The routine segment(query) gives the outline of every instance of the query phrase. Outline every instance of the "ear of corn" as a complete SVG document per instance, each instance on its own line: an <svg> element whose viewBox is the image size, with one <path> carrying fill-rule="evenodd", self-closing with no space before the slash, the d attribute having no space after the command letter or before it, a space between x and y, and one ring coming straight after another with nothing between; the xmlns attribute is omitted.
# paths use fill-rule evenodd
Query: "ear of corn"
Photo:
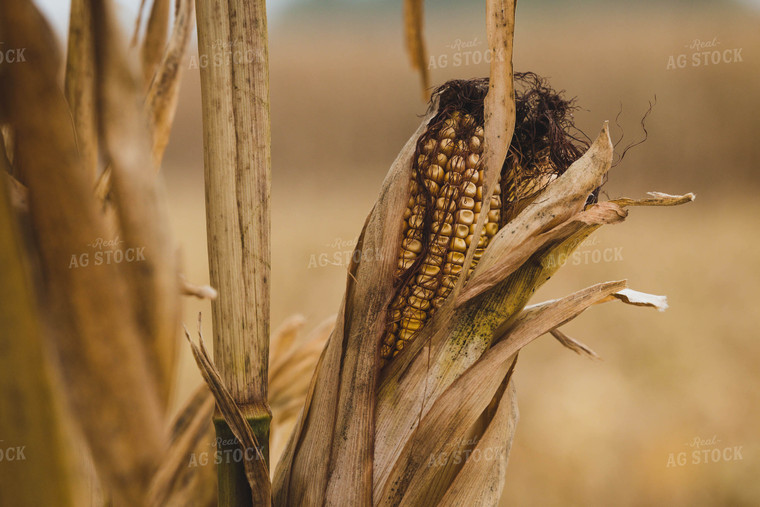
<svg viewBox="0 0 760 507"><path fill-rule="evenodd" d="M448 296L463 273L466 252L475 239L473 233L483 207L483 168L482 159L484 140L483 100L487 91L487 80L448 82L436 92L438 112L418 140L411 170L409 199L404 214L404 222L396 272L396 292L389 308L386 331L380 346L380 357L386 361L397 355L419 332ZM489 206L485 224L478 238L472 264L464 275L469 276L491 240L503 226L511 220L544 188L581 155L580 143L568 133L572 129L571 102L564 100L535 74L516 74L516 79L526 86L517 96L517 118L514 137Z"/></svg>
<svg viewBox="0 0 760 507"><path fill-rule="evenodd" d="M484 136L483 125L470 114L455 110L423 135L419 140L410 183L410 197L404 216L405 224L396 274L401 283L392 303L387 331L381 346L381 357L388 359L398 354L423 326L450 293L462 271L467 249L474 240L473 233L482 207L483 167L481 161ZM477 240L478 244L474 257L477 262L489 241L497 232L500 219L501 200L498 187L493 197L486 225Z"/></svg>

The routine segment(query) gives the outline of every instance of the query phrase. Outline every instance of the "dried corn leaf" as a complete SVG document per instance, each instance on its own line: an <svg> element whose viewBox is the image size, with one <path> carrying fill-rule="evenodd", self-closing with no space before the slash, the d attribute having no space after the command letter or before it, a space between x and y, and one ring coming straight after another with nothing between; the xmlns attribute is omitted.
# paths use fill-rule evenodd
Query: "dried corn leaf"
<svg viewBox="0 0 760 507"><path fill-rule="evenodd" d="M484 102L485 135L483 157L484 177L482 209L473 234L474 239L480 237L489 211L491 202L515 129L516 115L513 60L515 0L487 0L486 5L486 24L490 54L503 54L504 58L491 58L490 67L489 90ZM450 299L458 301L467 278L462 275L457 282ZM473 241L467 251L463 266L471 266L477 244Z"/></svg>
<svg viewBox="0 0 760 507"><path fill-rule="evenodd" d="M94 183L98 168L98 142L95 88L94 42L91 6L89 0L72 0L70 17L65 82L65 96L70 108L82 164L90 181Z"/></svg>
<svg viewBox="0 0 760 507"><path fill-rule="evenodd" d="M152 79L146 101L146 105L151 123L153 149L153 162L156 168L160 168L164 152L169 140L174 117L176 110L182 71L181 61L185 56L194 24L195 15L194 0L178 0L172 31L165 51ZM165 0L155 0L160 3Z"/></svg>
<svg viewBox="0 0 760 507"><path fill-rule="evenodd" d="M9 172L5 172L5 165L0 158L0 168L3 172L3 178L8 188L11 205L19 216L23 216L27 214L29 210L28 199L28 192L27 188L15 179Z"/></svg>
<svg viewBox="0 0 760 507"><path fill-rule="evenodd" d="M144 9L146 0L140 0L139 9L138 7L137 13L138 13L133 32L130 42L130 47L134 47L137 45L140 31L143 21Z"/></svg>
<svg viewBox="0 0 760 507"><path fill-rule="evenodd" d="M143 112L141 86L118 26L109 6L96 2L93 11L96 47L97 91L99 123L105 158L111 167L114 195L121 235L126 247L143 253L141 261L126 264L132 297L137 303L137 317L148 351L148 355L164 405L168 402L174 379L174 370L177 358L177 342L180 313L180 288L177 251L169 225L168 212L164 194L151 157L151 142L146 128L147 120Z"/></svg>
<svg viewBox="0 0 760 507"><path fill-rule="evenodd" d="M406 45L413 69L417 70L420 74L422 89L423 100L427 101L429 97L430 79L427 64L427 53L425 45L423 25L424 19L424 0L404 0L404 20L406 41Z"/></svg>
<svg viewBox="0 0 760 507"><path fill-rule="evenodd" d="M310 382L322 351L335 325L335 316L328 317L320 324L304 339L296 341L296 333L303 325L303 316L297 315L287 320L275 335L271 349L272 353L271 366L269 372L269 401L273 416L270 428L270 461L277 464L283 452L294 427L309 389Z"/></svg>
<svg viewBox="0 0 760 507"><path fill-rule="evenodd" d="M157 506L174 505L199 505L201 496L200 492L192 488L194 475L201 473L188 466L193 452L197 450L201 443L206 444L205 438L211 429L211 420L215 405L214 398L206 386L201 386L194 394L180 412L172 425L172 437L168 451L153 479L150 489L150 496L149 505Z"/></svg>
<svg viewBox="0 0 760 507"><path fill-rule="evenodd" d="M150 86L163 55L167 37L171 0L154 0L152 6L146 30L144 41L141 48L143 82L146 89Z"/></svg>
<svg viewBox="0 0 760 507"><path fill-rule="evenodd" d="M0 433L6 460L0 460L0 505L50 505L75 506L73 475L70 470L73 461L64 442L67 437L63 421L64 415L57 398L53 375L49 363L38 311L20 237L18 233L6 183L11 178L0 158L0 277L3 281L0 305L0 396L3 401L3 408L0 412ZM22 459L27 460L35 466L22 466Z"/></svg>
<svg viewBox="0 0 760 507"><path fill-rule="evenodd" d="M622 301L625 303L637 306L651 307L656 309L661 312L665 311L668 307L666 296L658 295L653 295L640 292L630 289L624 289L610 296L611 299L617 299Z"/></svg>
<svg viewBox="0 0 760 507"><path fill-rule="evenodd" d="M270 344L270 365L269 370L270 382L276 368L282 367L288 354L292 351L292 347L299 332L302 330L306 320L304 316L299 314L295 314L287 318L273 334Z"/></svg>
<svg viewBox="0 0 760 507"><path fill-rule="evenodd" d="M51 319L51 342L73 415L89 445L100 476L119 503L141 505L150 480L157 466L166 442L156 387L147 363L128 286L119 265L71 266L72 256L87 252L87 245L106 236L107 227L91 194L91 187L81 163L68 109L57 83L59 64L48 28L31 2L0 3L0 26L7 42L26 49L29 60L36 64L9 66L7 73L13 84L4 81L1 96L18 136L18 155L23 159L33 228L45 282L47 313ZM39 139L45 140L45 150L39 147Z"/></svg>
<svg viewBox="0 0 760 507"><path fill-rule="evenodd" d="M312 374L327 341L335 325L335 317L330 317L324 321L301 343L295 344L283 357L274 359L269 377L270 405L274 415L280 419L280 423L296 415L303 403Z"/></svg>
<svg viewBox="0 0 760 507"><path fill-rule="evenodd" d="M186 280L184 276L180 275L181 295L193 296L199 299L204 299L213 300L217 298L218 294L214 288L208 285L196 285Z"/></svg>
<svg viewBox="0 0 760 507"><path fill-rule="evenodd" d="M641 200L637 200L628 198L620 198L611 201L622 207L633 206L671 206L683 204L693 201L696 197L692 192L684 195L674 195L658 192L648 192L649 198Z"/></svg>
<svg viewBox="0 0 760 507"><path fill-rule="evenodd" d="M176 109L182 68L181 63L187 49L194 22L194 0L178 0L176 14L171 35L159 66L154 66L155 74L151 76L144 107L148 117L151 135L153 163L157 171L161 166L163 156L170 137L171 129ZM108 196L112 185L112 170L111 166L107 166L96 182L94 194L101 200L105 200Z"/></svg>
<svg viewBox="0 0 760 507"><path fill-rule="evenodd" d="M594 351L584 344L567 335L558 328L550 331L551 335L564 346L580 355L585 355L593 359L600 359L598 355Z"/></svg>
<svg viewBox="0 0 760 507"><path fill-rule="evenodd" d="M248 451L243 453L246 476L252 492L253 505L271 505L271 491L269 474L262 448L253 431L227 389L206 350L202 335L199 336L199 345L193 343L186 328L185 333L192 350L194 357L203 377L211 391L221 412L242 449L246 451L255 449L255 453L250 460Z"/></svg>

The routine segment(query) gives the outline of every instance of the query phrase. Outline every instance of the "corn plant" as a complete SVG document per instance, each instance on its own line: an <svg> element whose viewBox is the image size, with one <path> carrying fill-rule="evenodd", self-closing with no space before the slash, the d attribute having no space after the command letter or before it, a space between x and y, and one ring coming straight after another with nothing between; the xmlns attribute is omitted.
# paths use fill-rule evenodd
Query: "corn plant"
<svg viewBox="0 0 760 507"><path fill-rule="evenodd" d="M520 349L546 333L577 352L592 352L560 328L593 304L612 300L664 309L664 298L630 290L622 280L597 284L560 299L529 305L532 295L582 241L602 225L623 222L631 206L679 205L695 198L654 193L648 198L599 201L599 191L612 164L613 150L606 122L591 143L575 135L570 104L537 76L512 70L515 1L488 0L486 15L489 50L507 55L491 62L490 77L444 83L428 94L421 0L405 1L407 46L431 108L391 166L357 241L337 315L324 321L302 342L295 341L304 324L297 316L283 324L270 341L270 124L266 9L264 0L197 0L199 52L208 56L217 41L250 40L257 58L248 65L205 66L201 69L207 218L211 289L186 282L169 228L159 169L170 131L180 78L179 66L193 25L193 1L176 0L173 28L169 31L169 0L153 0L139 50L129 49L107 0L73 0L65 70L45 21L30 0L0 4L0 38L27 49L31 66L0 67L0 167L0 261L3 272L0 390L4 398L25 400L0 414L1 434L28 443L35 466L1 473L0 501L9 505L79 505L111 502L115 505L496 505L502 496L507 463L518 420L514 374ZM213 356L184 329L206 386L198 390L172 420L166 410L176 367L182 295L215 298L212 304ZM81 254L90 242L118 234L128 250L145 252L142 262L86 265ZM211 437L211 422L224 451L240 452L241 460L224 461L210 478L206 469L187 467L191 455ZM378 253L365 260L363 250Z"/></svg>

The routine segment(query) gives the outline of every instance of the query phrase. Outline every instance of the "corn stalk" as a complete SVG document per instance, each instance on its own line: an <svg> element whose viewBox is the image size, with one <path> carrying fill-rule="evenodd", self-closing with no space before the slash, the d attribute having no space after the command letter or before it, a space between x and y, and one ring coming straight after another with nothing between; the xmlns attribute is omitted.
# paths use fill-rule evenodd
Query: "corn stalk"
<svg viewBox="0 0 760 507"><path fill-rule="evenodd" d="M265 458L268 453L270 413L267 397L269 331L270 213L270 138L267 28L265 0L199 0L197 6L199 53L211 63L200 69L203 101L204 155L208 243L211 284L219 291L220 297L212 306L214 337L214 357L222 385L228 389L229 398L250 426ZM247 481L244 462L223 460L218 469L219 485L219 502L221 506L250 505L252 492L256 505L269 503L269 479L251 489ZM234 442L218 451L240 450L230 425L218 411L214 419L218 437L224 442ZM254 61L241 61L240 54L254 54Z"/></svg>

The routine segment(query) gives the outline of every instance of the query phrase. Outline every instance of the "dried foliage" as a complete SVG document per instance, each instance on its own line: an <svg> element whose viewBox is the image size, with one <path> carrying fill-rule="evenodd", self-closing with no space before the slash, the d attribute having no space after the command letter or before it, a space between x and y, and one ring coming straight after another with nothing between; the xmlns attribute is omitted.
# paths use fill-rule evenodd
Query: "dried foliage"
<svg viewBox="0 0 760 507"><path fill-rule="evenodd" d="M330 316L318 325L304 337L298 340L298 335L304 324L303 317L296 315L287 320L273 335L270 352L269 391L269 401L273 416L270 437L270 454L272 463L277 463L294 428L308 391L311 379L316 365L335 324L336 316Z"/></svg>
<svg viewBox="0 0 760 507"><path fill-rule="evenodd" d="M74 506L76 501L70 469L72 462L67 452L61 407L55 400L59 393L55 387L54 376L45 358L46 350L42 326L38 319L29 271L10 200L6 176L8 168L0 158L0 270L2 274L4 296L0 305L0 395L4 407L0 412L0 432L4 457L0 462L0 505L49 505ZM21 466L21 460L27 460L36 466Z"/></svg>
<svg viewBox="0 0 760 507"><path fill-rule="evenodd" d="M427 51L425 46L423 25L424 23L424 0L404 0L404 23L406 42L406 46L413 69L419 72L421 81L423 99L428 100L428 91L430 87L430 79L427 64Z"/></svg>
<svg viewBox="0 0 760 507"><path fill-rule="evenodd" d="M200 454L209 450L208 437L213 438L211 420L215 405L214 398L206 387L202 386L191 397L172 423L171 439L168 452L153 479L150 490L149 505L156 506L172 505L181 506L187 505L208 506L216 505L216 481L213 475L209 478L196 467L188 466L193 463L194 453Z"/></svg>
<svg viewBox="0 0 760 507"><path fill-rule="evenodd" d="M229 427L243 450L248 451L243 462L247 479L250 486L254 505L269 505L271 501L271 494L269 474L266 459L263 452L263 447L258 440L247 419L224 384L222 379L207 353L203 339L200 333L200 318L199 321L199 345L193 343L187 330L185 332L200 371L216 400L217 405ZM248 454L252 455L252 458L248 458Z"/></svg>
<svg viewBox="0 0 760 507"><path fill-rule="evenodd" d="M50 459L35 472L47 474L49 487L29 491L14 489L14 505L75 504L64 436L74 433L66 424L73 421L107 493L117 505L213 505L209 476L186 464L210 436L212 412L216 429L231 432L244 452L244 489L235 484L236 467L219 467L220 503L252 501L256 505L496 505L503 493L505 472L518 418L514 378L519 350L546 333L575 352L595 357L594 351L560 331L562 326L594 304L613 301L665 310L666 298L633 291L622 281L601 283L554 301L526 306L536 289L552 276L566 256L601 225L623 222L630 206L672 206L692 201L695 196L652 193L649 198L597 202L598 190L611 167L613 148L606 123L590 147L572 136L571 105L533 74L513 75L514 1L488 0L486 10L489 49L506 57L492 60L489 79L448 83L434 93L430 111L393 163L359 237L339 311L300 340L303 318L291 318L276 332L269 355L269 199L270 165L267 31L264 2L199 3L199 45L206 52L214 41L253 35L258 57L249 67L202 68L207 195L212 283L220 290L194 285L182 279L158 172L176 107L181 62L193 22L193 0L177 0L172 32L168 32L170 1L154 0L140 51L130 52L115 23L112 4L103 0L73 0L64 90L59 92L60 62L51 32L30 0L0 4L0 32L9 43L25 48L33 65L0 68L0 120L3 124L0 159L0 260L13 274L0 313L4 327L27 338L21 343L1 343L4 363L16 360L35 365L17 379L0 373L0 391L19 380L19 392L45 410L20 412L24 425L0 416L2 432L42 441ZM448 108L466 101L484 131L482 207L472 235L480 238L496 188L511 196L515 186L531 187L501 215L499 230L476 260L477 240L467 245L463 273L444 303L406 347L386 365L378 354L392 300L399 290L395 276L410 185L421 141L452 112ZM170 426L166 412L175 371L181 294L213 299L216 367L207 352L201 335L197 346L185 332L199 368L210 390L198 390ZM117 232L126 248L145 249L145 262L72 267L71 257ZM421 0L405 1L407 48L427 90ZM2 474L1 496L15 476ZM278 461L271 482L268 454ZM65 408L52 400L58 391L65 395ZM276 421L269 435L270 402ZM363 249L379 253L365 260ZM34 269L28 277L23 256Z"/></svg>
<svg viewBox="0 0 760 507"><path fill-rule="evenodd" d="M143 112L144 92L134 58L125 47L108 1L74 1L64 84L59 83L61 64L54 36L33 4L28 0L0 5L0 31L7 42L26 49L28 64L4 67L0 80L7 132L13 136L12 172L23 185L13 184L28 200L28 215L19 215L24 247L37 275L27 282L36 294L36 318L44 323L43 335L52 355L49 367L41 356L31 370L50 368L68 402L66 415L75 425L76 431L63 424L67 437L76 440L79 433L87 444L84 453L92 455L96 474L116 504L143 505L167 449L166 406L172 388L178 339L180 283L176 249L169 231L166 207L153 159L154 131L168 132L171 115L162 114L160 128L150 129L151 121ZM135 249L145 253L142 262L98 262L91 245L112 239L116 234L122 239L122 250ZM113 172L115 207L107 216L92 190L100 157ZM164 86L176 90L178 74L170 74ZM91 263L78 263L87 254Z"/></svg>

